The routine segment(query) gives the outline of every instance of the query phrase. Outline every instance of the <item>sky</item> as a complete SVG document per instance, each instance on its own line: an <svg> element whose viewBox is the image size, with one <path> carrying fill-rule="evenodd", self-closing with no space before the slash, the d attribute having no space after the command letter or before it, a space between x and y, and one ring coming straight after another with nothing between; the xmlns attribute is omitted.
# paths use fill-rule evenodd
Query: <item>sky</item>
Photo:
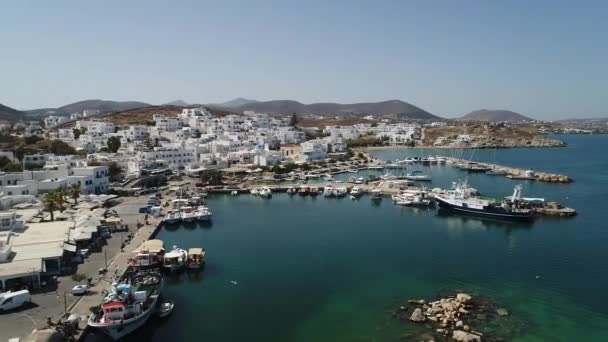
<svg viewBox="0 0 608 342"><path fill-rule="evenodd" d="M456 117L481 108L513 110L538 119L554 119L570 117L607 117L608 105L608 1L483 0L319 1L256 1L252 0L232 1L128 1L47 1L8 0L0 2L0 103L19 109L55 107L86 99L132 100L158 104L180 99L190 103L217 103L240 97L262 100L292 99L305 103L322 102L354 103L401 99L442 117Z"/></svg>

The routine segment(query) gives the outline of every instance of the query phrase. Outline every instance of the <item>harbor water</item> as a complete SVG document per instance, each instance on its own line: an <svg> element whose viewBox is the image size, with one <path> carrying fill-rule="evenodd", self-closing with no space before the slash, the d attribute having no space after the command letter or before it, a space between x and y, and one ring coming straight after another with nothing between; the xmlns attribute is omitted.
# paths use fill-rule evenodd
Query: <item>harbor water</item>
<svg viewBox="0 0 608 342"><path fill-rule="evenodd" d="M421 327L392 318L391 311L408 299L432 297L442 290L462 290L491 298L511 311L512 325L495 329L513 329L515 341L608 341L608 214L604 205L608 198L608 136L559 136L569 144L565 148L458 151L442 150L378 150L370 153L387 160L414 156L439 155L454 156L568 175L576 180L571 185L512 180L501 176L467 173L448 165L408 166L406 172L419 168L431 174L434 180L427 187L449 187L452 182L469 176L469 183L485 195L495 197L509 196L515 184L524 184L524 196L547 198L577 209L579 215L572 218L541 218L530 224L512 223L439 215L436 210L395 207L388 198L375 204L366 195L357 200L304 197L275 194L270 200L243 194L239 196L215 195L207 200L213 214L213 223L205 226L194 224L163 228L158 235L168 249L174 244L182 248L203 247L207 250L207 265L201 273L184 273L167 278L164 296L177 304L170 318L149 325L130 340L180 341L411 341Z"/></svg>

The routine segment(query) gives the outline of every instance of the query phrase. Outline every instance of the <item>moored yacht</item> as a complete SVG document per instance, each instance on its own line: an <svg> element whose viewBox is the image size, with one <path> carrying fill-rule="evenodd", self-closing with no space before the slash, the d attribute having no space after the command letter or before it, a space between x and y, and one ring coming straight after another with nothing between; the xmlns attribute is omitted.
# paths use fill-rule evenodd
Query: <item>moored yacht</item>
<svg viewBox="0 0 608 342"><path fill-rule="evenodd" d="M212 213L207 206L198 206L195 212L196 219L199 221L208 221L211 219Z"/></svg>
<svg viewBox="0 0 608 342"><path fill-rule="evenodd" d="M339 188L335 188L334 191L336 197L343 197L347 195L348 193L348 189L345 187L337 187Z"/></svg>
<svg viewBox="0 0 608 342"><path fill-rule="evenodd" d="M362 195L363 194L363 190L359 187L356 187L356 186L352 188L350 192L350 195L354 197L358 197Z"/></svg>
<svg viewBox="0 0 608 342"><path fill-rule="evenodd" d="M301 186L298 191L298 194L301 196L307 196L309 194L310 188L307 186Z"/></svg>
<svg viewBox="0 0 608 342"><path fill-rule="evenodd" d="M409 180L422 181L431 181L431 176L422 172L421 170L414 170L406 175L405 178Z"/></svg>
<svg viewBox="0 0 608 342"><path fill-rule="evenodd" d="M182 221L186 222L188 223L193 222L197 219L193 208L189 206L185 207L182 207L181 210L181 215Z"/></svg>
<svg viewBox="0 0 608 342"><path fill-rule="evenodd" d="M331 186L326 186L323 191L324 198L325 197L334 197L335 195L335 191L333 187Z"/></svg>
<svg viewBox="0 0 608 342"><path fill-rule="evenodd" d="M204 249L200 248L190 248L188 251L188 258L187 265L188 269L200 269L204 263L205 260L204 260L206 252Z"/></svg>
<svg viewBox="0 0 608 342"><path fill-rule="evenodd" d="M259 195L260 197L269 198L272 196L272 192L270 188L268 187L262 187L259 191Z"/></svg>
<svg viewBox="0 0 608 342"><path fill-rule="evenodd" d="M379 189L373 189L371 192L371 199L375 201L378 201L382 199L383 194L381 190Z"/></svg>
<svg viewBox="0 0 608 342"><path fill-rule="evenodd" d="M178 223L181 221L181 215L179 211L180 210L169 210L165 216L163 220L163 223L169 224L173 224Z"/></svg>

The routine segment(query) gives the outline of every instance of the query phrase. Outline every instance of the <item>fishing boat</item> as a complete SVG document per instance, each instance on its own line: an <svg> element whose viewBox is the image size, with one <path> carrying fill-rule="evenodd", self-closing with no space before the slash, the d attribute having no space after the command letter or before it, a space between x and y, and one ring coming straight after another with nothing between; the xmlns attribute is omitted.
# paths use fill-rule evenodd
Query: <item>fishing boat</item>
<svg viewBox="0 0 608 342"><path fill-rule="evenodd" d="M320 189L317 187L310 187L310 188L309 192L310 196L316 196L320 193Z"/></svg>
<svg viewBox="0 0 608 342"><path fill-rule="evenodd" d="M408 196L401 195L395 202L395 204L403 206L429 206L431 202L431 200L420 195Z"/></svg>
<svg viewBox="0 0 608 342"><path fill-rule="evenodd" d="M356 198L362 195L363 194L363 190L359 187L353 187L350 192L350 195L355 197Z"/></svg>
<svg viewBox="0 0 608 342"><path fill-rule="evenodd" d="M113 283L109 293L105 295L99 308L88 318L88 325L93 328L101 331L114 340L118 340L134 332L145 324L156 310L158 299L162 291L163 283L162 275L157 272L141 272L120 283Z"/></svg>
<svg viewBox="0 0 608 342"><path fill-rule="evenodd" d="M335 195L335 191L333 187L331 186L326 186L323 191L323 196L326 197L334 197Z"/></svg>
<svg viewBox="0 0 608 342"><path fill-rule="evenodd" d="M182 221L187 222L187 223L194 222L197 218L193 208L188 206L186 207L182 207L181 210L181 215Z"/></svg>
<svg viewBox="0 0 608 342"><path fill-rule="evenodd" d="M298 191L298 194L301 196L306 196L308 195L310 190L308 186L301 186Z"/></svg>
<svg viewBox="0 0 608 342"><path fill-rule="evenodd" d="M268 187L262 187L259 191L259 196L264 198L268 198L272 197L272 192L270 188Z"/></svg>
<svg viewBox="0 0 608 342"><path fill-rule="evenodd" d="M204 263L205 262L204 258L205 258L206 251L204 249L200 248L190 248L188 251L187 268L190 269L200 269Z"/></svg>
<svg viewBox="0 0 608 342"><path fill-rule="evenodd" d="M180 222L181 220L181 212L180 214L179 210L169 210L163 219L163 223L168 224L175 224Z"/></svg>
<svg viewBox="0 0 608 342"><path fill-rule="evenodd" d="M436 194L435 198L440 208L456 214L476 216L497 219L527 221L532 220L534 212L532 209L523 207L521 199L521 186L516 186L510 200L503 200L502 203L496 203L489 200L478 197L471 196L467 190L468 186L466 181L463 183L458 183L453 190L448 191L447 195Z"/></svg>
<svg viewBox="0 0 608 342"><path fill-rule="evenodd" d="M345 187L338 187L337 189L336 187L334 192L336 197L343 197L347 195L348 193L348 189Z"/></svg>
<svg viewBox="0 0 608 342"><path fill-rule="evenodd" d="M414 170L406 175L405 178L405 179L409 180L422 181L431 181L432 179L430 175L424 173L420 170Z"/></svg>
<svg viewBox="0 0 608 342"><path fill-rule="evenodd" d="M195 212L196 219L199 221L208 221L211 219L212 213L207 206L198 206Z"/></svg>
<svg viewBox="0 0 608 342"><path fill-rule="evenodd" d="M144 241L140 246L133 251L135 255L131 262L131 266L139 269L148 268L152 268L161 266L163 261L163 255L164 253L163 240L153 239Z"/></svg>
<svg viewBox="0 0 608 342"><path fill-rule="evenodd" d="M186 264L188 257L188 252L176 246L173 246L173 249L164 255L164 260L163 265L164 269L170 272L176 271L182 269Z"/></svg>
<svg viewBox="0 0 608 342"><path fill-rule="evenodd" d="M383 194L381 190L379 189L373 189L371 192L371 199L374 201L378 201L382 199Z"/></svg>

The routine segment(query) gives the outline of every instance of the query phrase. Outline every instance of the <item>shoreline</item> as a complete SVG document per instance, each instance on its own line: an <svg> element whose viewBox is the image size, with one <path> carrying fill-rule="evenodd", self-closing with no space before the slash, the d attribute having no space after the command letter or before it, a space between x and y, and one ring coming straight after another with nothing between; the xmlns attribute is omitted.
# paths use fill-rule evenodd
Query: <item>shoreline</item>
<svg viewBox="0 0 608 342"><path fill-rule="evenodd" d="M387 150L407 150L430 149L444 150L455 149L464 149L468 150L481 149L510 149L521 148L525 149L544 148L562 148L567 147L567 145L551 146L489 146L477 147L473 146L463 147L441 146L416 146L394 145L389 145L387 146L378 146L356 147L352 148L353 151L364 151Z"/></svg>

